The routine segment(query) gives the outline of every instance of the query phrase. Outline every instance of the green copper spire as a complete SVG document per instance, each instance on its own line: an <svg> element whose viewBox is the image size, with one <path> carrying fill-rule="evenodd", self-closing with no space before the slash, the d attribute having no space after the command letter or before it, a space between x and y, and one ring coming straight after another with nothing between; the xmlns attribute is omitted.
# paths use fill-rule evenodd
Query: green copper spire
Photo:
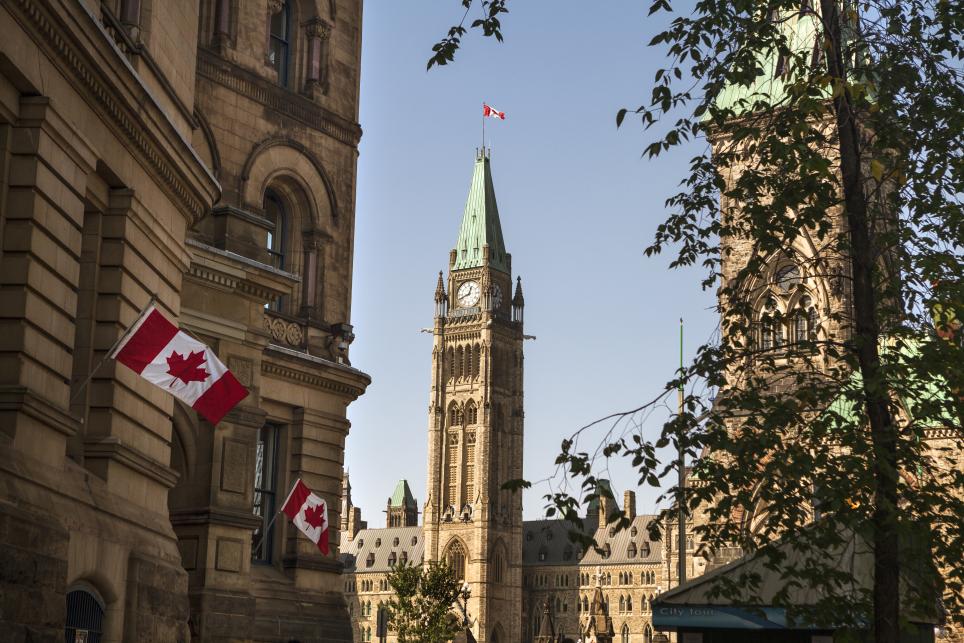
<svg viewBox="0 0 964 643"><path fill-rule="evenodd" d="M484 248L488 244L489 266L506 273L510 273L509 257L505 249L491 173L489 155L483 150L477 152L472 180L455 249L455 258L454 269L474 268L483 266Z"/></svg>

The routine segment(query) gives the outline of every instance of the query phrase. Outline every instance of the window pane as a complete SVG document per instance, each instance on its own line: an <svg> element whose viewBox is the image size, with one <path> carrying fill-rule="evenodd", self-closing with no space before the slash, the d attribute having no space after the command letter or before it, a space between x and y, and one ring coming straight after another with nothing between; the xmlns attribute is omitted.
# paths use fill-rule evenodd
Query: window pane
<svg viewBox="0 0 964 643"><path fill-rule="evenodd" d="M274 527L267 529L276 511L277 469L278 427L266 423L259 431L256 446L253 513L261 518L261 526L255 530L252 539L252 560L256 562L271 563Z"/></svg>

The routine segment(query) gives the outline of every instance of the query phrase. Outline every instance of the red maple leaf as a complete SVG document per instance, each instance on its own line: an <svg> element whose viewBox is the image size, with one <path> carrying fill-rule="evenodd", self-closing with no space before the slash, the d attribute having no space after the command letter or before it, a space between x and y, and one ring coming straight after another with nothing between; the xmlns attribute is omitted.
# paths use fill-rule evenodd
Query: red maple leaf
<svg viewBox="0 0 964 643"><path fill-rule="evenodd" d="M207 364L204 351L191 352L186 359L176 351L172 351L172 354L166 358L169 368L167 372L175 378L171 385L179 379L186 384L193 381L203 382L210 376L201 365Z"/></svg>
<svg viewBox="0 0 964 643"><path fill-rule="evenodd" d="M324 520L324 508L322 504L311 507L305 508L305 522L310 526L318 528L322 527Z"/></svg>

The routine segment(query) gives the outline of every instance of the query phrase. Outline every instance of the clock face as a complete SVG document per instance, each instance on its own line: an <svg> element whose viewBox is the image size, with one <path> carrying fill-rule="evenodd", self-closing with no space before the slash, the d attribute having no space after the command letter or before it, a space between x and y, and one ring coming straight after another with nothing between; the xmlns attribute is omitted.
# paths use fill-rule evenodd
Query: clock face
<svg viewBox="0 0 964 643"><path fill-rule="evenodd" d="M468 281L461 284L457 291L457 301L460 306L465 307L470 307L474 306L478 303L480 296L480 287L475 281Z"/></svg>
<svg viewBox="0 0 964 643"><path fill-rule="evenodd" d="M492 300L493 308L497 310L501 308L503 300L503 294L501 288L498 284L494 284L492 292Z"/></svg>

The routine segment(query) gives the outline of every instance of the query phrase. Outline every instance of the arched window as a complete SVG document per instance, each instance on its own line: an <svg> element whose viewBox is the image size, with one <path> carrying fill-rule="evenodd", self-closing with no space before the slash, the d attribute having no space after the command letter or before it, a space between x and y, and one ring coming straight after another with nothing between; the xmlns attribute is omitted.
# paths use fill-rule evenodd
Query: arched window
<svg viewBox="0 0 964 643"><path fill-rule="evenodd" d="M268 63L277 71L279 84L283 87L289 87L290 52L291 46L291 9L288 1L284 0L281 9L270 17Z"/></svg>
<svg viewBox="0 0 964 643"><path fill-rule="evenodd" d="M632 612L633 608L632 595L628 595L626 601L626 611L628 612Z"/></svg>
<svg viewBox="0 0 964 643"><path fill-rule="evenodd" d="M456 379L463 377L467 374L466 373L463 367L464 363L464 348L460 346L456 348L456 354L455 375Z"/></svg>
<svg viewBox="0 0 964 643"><path fill-rule="evenodd" d="M104 602L94 590L83 586L79 586L67 592L66 599L65 641L85 640L91 643L100 643L103 627L103 620L105 609ZM86 639L76 637L78 632L86 632Z"/></svg>
<svg viewBox="0 0 964 643"><path fill-rule="evenodd" d="M794 319L794 341L798 343L809 341L814 341L816 338L816 311L811 297L805 294L800 300Z"/></svg>
<svg viewBox="0 0 964 643"><path fill-rule="evenodd" d="M454 349L450 347L447 351L448 367L448 379L454 379L456 376L456 358Z"/></svg>
<svg viewBox="0 0 964 643"><path fill-rule="evenodd" d="M646 624L644 632L644 643L652 643L652 632L651 628L649 624Z"/></svg>
<svg viewBox="0 0 964 643"><path fill-rule="evenodd" d="M449 546L445 555L444 559L452 570L456 579L461 580L465 580L465 573L466 553L464 545L459 540L454 540Z"/></svg>
<svg viewBox="0 0 964 643"><path fill-rule="evenodd" d="M775 274L774 281L780 290L785 293L791 292L795 287L801 283L801 277L799 269L796 265L790 264L778 269Z"/></svg>
<svg viewBox="0 0 964 643"><path fill-rule="evenodd" d="M584 612L589 610L589 603L588 599L585 595L582 599L582 609Z"/></svg>
<svg viewBox="0 0 964 643"><path fill-rule="evenodd" d="M470 401L467 405L466 410L466 420L468 424L476 424L478 420L478 411L475 403Z"/></svg>
<svg viewBox="0 0 964 643"><path fill-rule="evenodd" d="M492 572L493 580L496 582L502 582L505 574L505 559L501 549L501 547L497 547L493 559Z"/></svg>
<svg viewBox="0 0 964 643"><path fill-rule="evenodd" d="M621 595L619 598L619 612L621 613L625 612L625 598Z"/></svg>
<svg viewBox="0 0 964 643"><path fill-rule="evenodd" d="M621 631L621 643L629 643L630 639L630 632L628 624L624 624Z"/></svg>
<svg viewBox="0 0 964 643"><path fill-rule="evenodd" d="M273 266L280 269L286 269L286 259L288 223L288 218L284 204L281 198L274 190L269 189L265 191L263 206L265 217L273 227L268 231L266 245Z"/></svg>
<svg viewBox="0 0 964 643"><path fill-rule="evenodd" d="M479 377L480 373L481 349L480 346L476 343L473 350L472 377L477 379Z"/></svg>

